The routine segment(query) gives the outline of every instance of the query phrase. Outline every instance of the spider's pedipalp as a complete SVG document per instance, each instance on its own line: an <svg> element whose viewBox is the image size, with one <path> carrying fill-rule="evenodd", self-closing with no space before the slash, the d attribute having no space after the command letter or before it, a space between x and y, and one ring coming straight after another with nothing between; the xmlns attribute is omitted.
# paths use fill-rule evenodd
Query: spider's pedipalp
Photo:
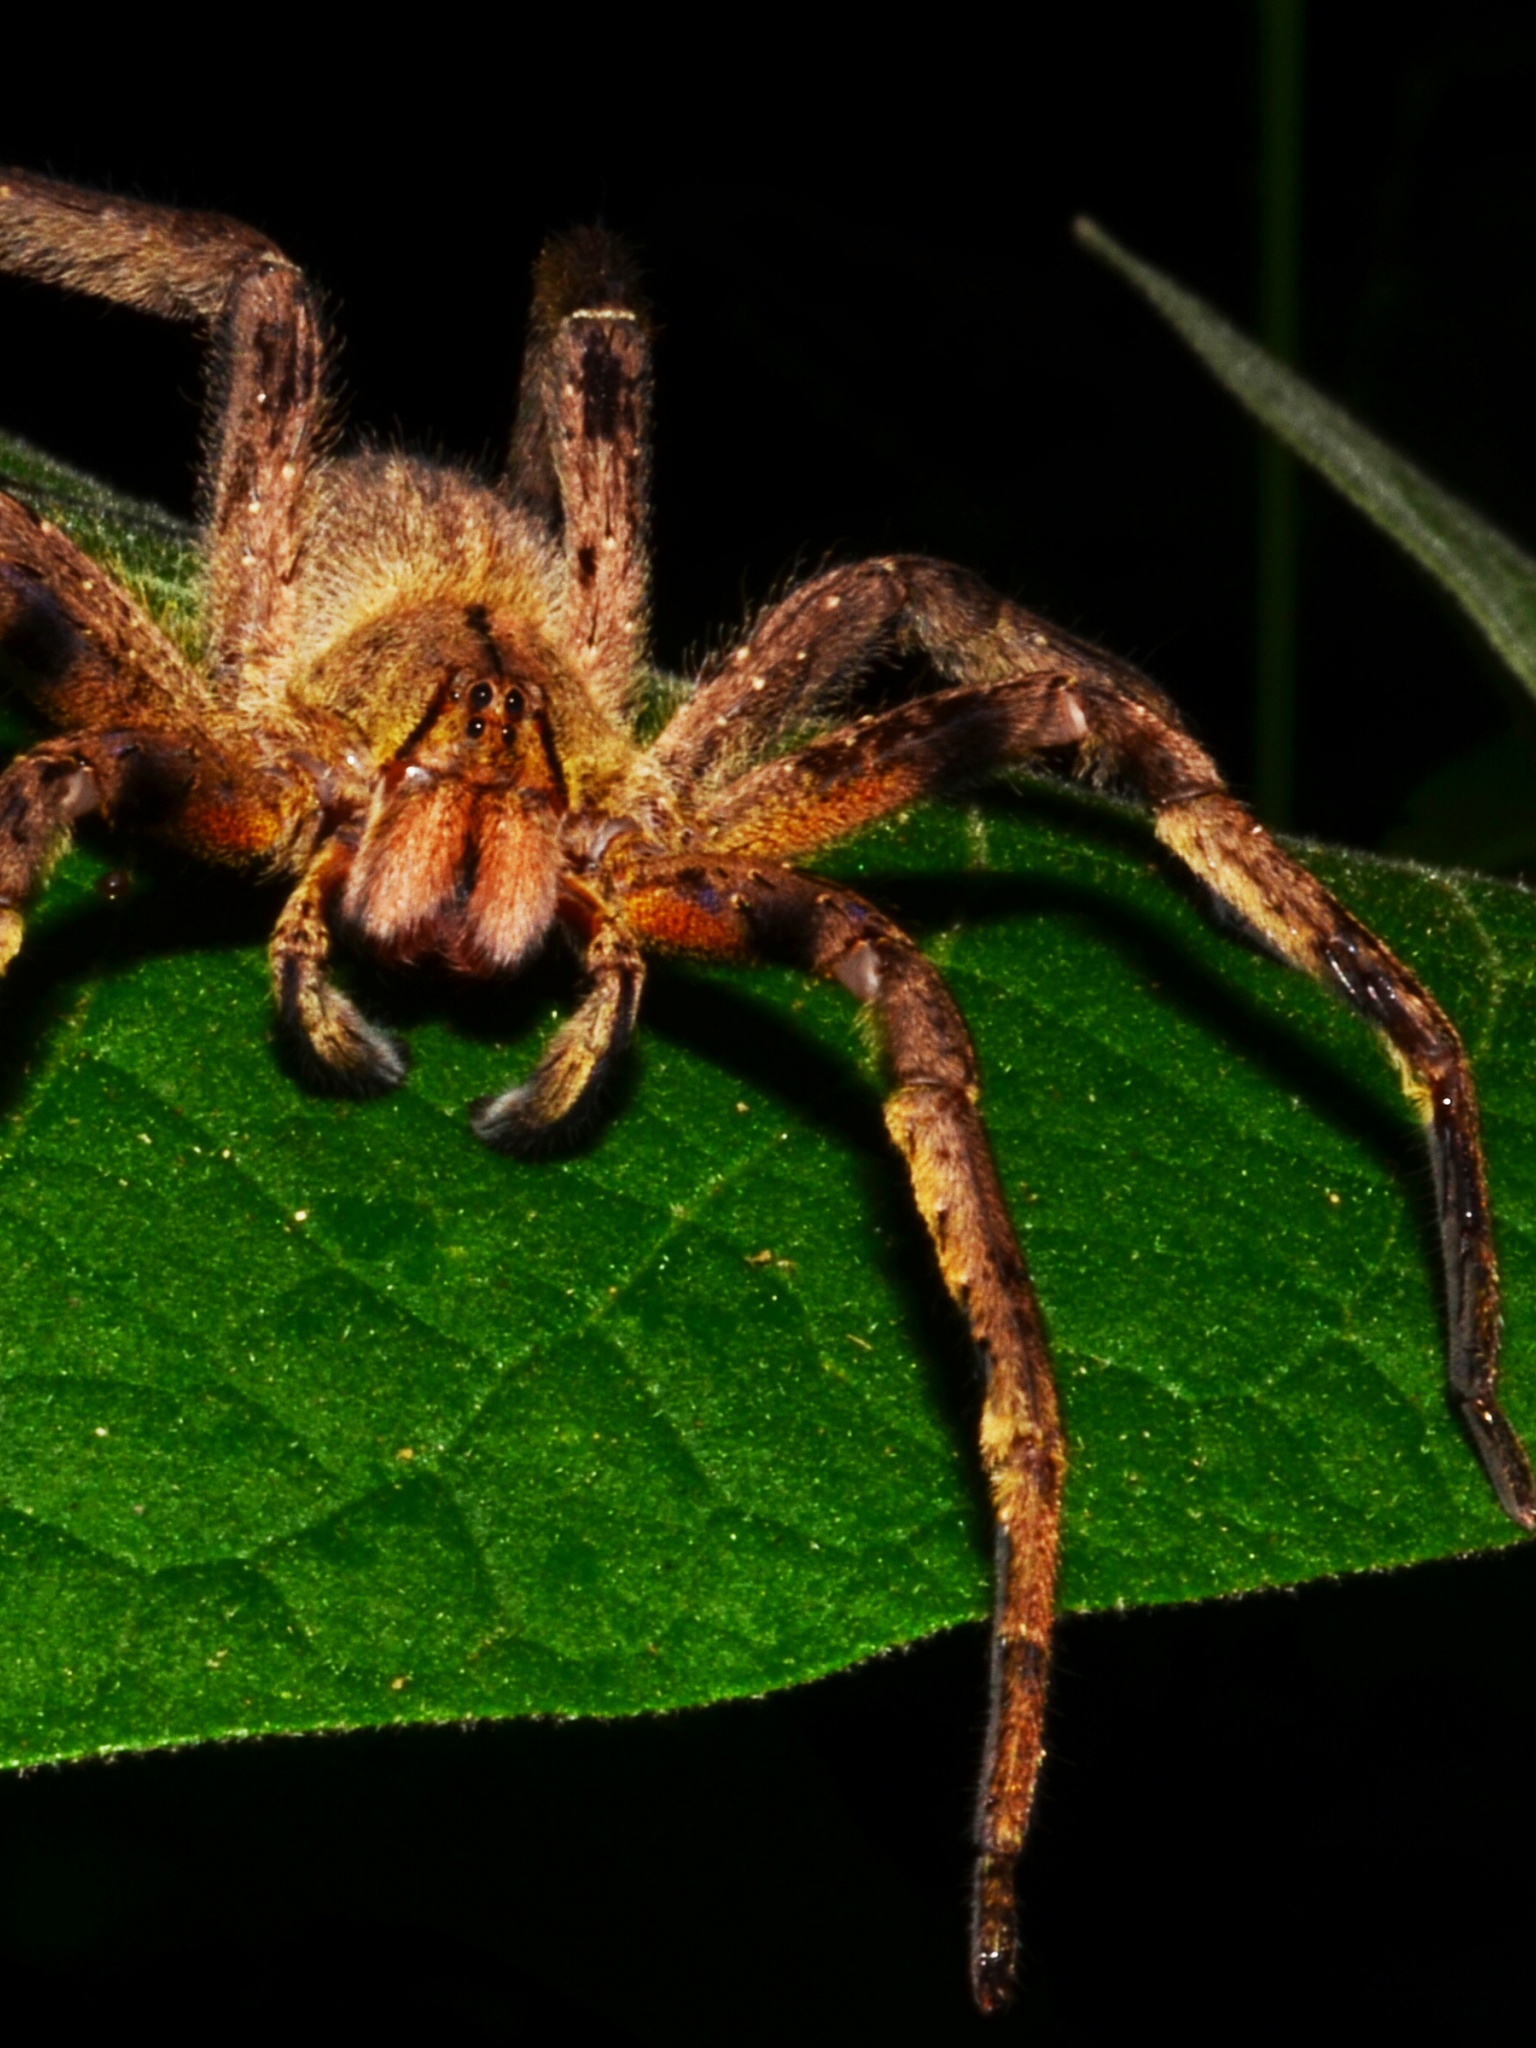
<svg viewBox="0 0 1536 2048"><path fill-rule="evenodd" d="M408 1051L401 1040L372 1023L330 980L327 972L333 952L328 910L346 880L352 851L334 837L320 849L287 901L275 927L269 949L270 968L280 1021L309 1077L339 1091L367 1096L386 1092L403 1082L408 1070Z"/></svg>
<svg viewBox="0 0 1536 2048"><path fill-rule="evenodd" d="M667 951L715 958L780 959L841 983L871 1007L879 1024L894 1084L884 1106L887 1130L903 1158L948 1291L967 1320L985 1378L979 1441L997 1529L991 1693L986 1754L977 1811L972 1978L977 2003L990 2012L1012 1997L1016 1941L1014 1867L1025 1837L1040 1761L1065 1455L1045 1333L978 1112L975 1056L961 1016L936 970L889 920L850 892L787 869L764 870L740 859L639 856L621 845L608 875L616 900L638 936Z"/></svg>
<svg viewBox="0 0 1536 2048"><path fill-rule="evenodd" d="M470 1121L477 1135L495 1150L512 1153L537 1151L556 1141L591 1109L631 1037L644 980L644 960L633 938L614 920L601 922L587 946L584 963L589 986L580 1006L554 1036L529 1079L499 1095L482 1097L470 1106Z"/></svg>

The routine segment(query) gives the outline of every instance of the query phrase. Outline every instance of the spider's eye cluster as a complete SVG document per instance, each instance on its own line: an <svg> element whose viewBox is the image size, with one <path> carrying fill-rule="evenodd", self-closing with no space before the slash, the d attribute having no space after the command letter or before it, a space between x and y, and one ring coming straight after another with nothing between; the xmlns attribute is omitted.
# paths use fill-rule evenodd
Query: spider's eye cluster
<svg viewBox="0 0 1536 2048"><path fill-rule="evenodd" d="M515 743L515 725L527 708L524 691L509 683L500 689L489 681L483 679L473 684L467 694L469 715L465 727L466 736L473 742L484 737L490 724L499 716L502 721L501 740L509 747ZM462 701L462 689L456 685L451 694L454 702ZM499 707L496 702L499 693L501 701Z"/></svg>

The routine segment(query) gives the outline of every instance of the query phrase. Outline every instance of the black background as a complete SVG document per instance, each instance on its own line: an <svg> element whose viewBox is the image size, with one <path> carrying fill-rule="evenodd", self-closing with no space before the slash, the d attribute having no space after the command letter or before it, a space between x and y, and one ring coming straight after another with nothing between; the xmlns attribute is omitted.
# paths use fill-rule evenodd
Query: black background
<svg viewBox="0 0 1536 2048"><path fill-rule="evenodd" d="M241 75L170 73L155 52L62 49L30 79L0 154L71 178L235 213L263 227L330 292L355 421L459 458L493 458L509 424L529 262L546 231L600 214L642 248L659 317L658 652L680 665L801 566L898 546L962 559L1049 614L1141 661L1181 700L1241 791L1253 787L1257 437L1127 292L1073 247L1067 224L1083 211L1252 328L1259 270L1259 10L1228 7L1015 15L1002 43L966 15L911 36L883 17L774 19L755 50L678 34L650 48L573 13L564 49L461 21L306 75L289 29L252 35ZM0 1783L0 1982L93 2015L428 2024L468 2040L545 2039L580 2014L616 2039L751 2039L867 2023L902 2039L972 2033L963 1980L966 1817L983 1679L981 1634L968 1632L794 1695L645 1724L431 1731L245 1746L38 1774ZM1050 1766L1025 1873L1026 1994L1001 2038L1089 2039L1113 2025L1168 2018L1196 2037L1260 2024L1491 2025L1512 2018L1531 1911L1533 1558L1517 1555L1192 1610L1070 1620L1061 1627ZM1304 89L1301 367L1518 537L1536 538L1532 419L1535 33L1516 10L1326 9L1308 16ZM1347 509L1302 484L1295 827L1356 845L1421 846L1425 778L1463 752L1532 758L1531 715L1453 609ZM200 371L193 341L152 321L0 287L5 424L129 489L189 509ZM1476 857L1476 815L1440 823L1437 853Z"/></svg>

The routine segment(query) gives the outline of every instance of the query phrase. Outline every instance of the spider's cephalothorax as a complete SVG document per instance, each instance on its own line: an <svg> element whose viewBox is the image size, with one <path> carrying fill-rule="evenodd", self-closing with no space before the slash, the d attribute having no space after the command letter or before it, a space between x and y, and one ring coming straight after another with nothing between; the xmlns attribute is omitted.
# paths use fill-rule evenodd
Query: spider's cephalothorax
<svg viewBox="0 0 1536 2048"><path fill-rule="evenodd" d="M885 1118L985 1372L980 1445L998 1528L991 1715L978 1807L973 1982L984 2009L1007 2002L1014 1970L1013 1885L1039 1767L1064 1452L1043 1329L978 1116L976 1064L962 1020L935 971L891 922L850 892L786 865L915 798L1042 755L1142 796L1161 844L1277 955L1340 993L1382 1033L1428 1133L1442 1223L1451 1391L1505 1510L1524 1528L1536 1526L1531 1470L1496 1401L1499 1301L1474 1093L1457 1033L1411 973L1254 823L1160 692L1135 670L1003 599L966 571L919 557L888 558L827 570L767 609L646 746L632 729L646 669L649 330L625 249L596 230L551 243L540 260L510 465L494 489L450 469L389 454L332 455L324 435L324 341L306 282L271 243L232 220L112 199L18 172L0 173L0 269L205 326L215 358L203 526L206 647L195 667L106 573L49 523L0 494L0 654L56 733L0 774L0 968L20 944L24 908L80 815L134 816L193 854L291 881L270 954L279 1010L308 1066L340 1086L375 1091L403 1079L405 1054L336 988L327 969L336 942L400 963L430 956L475 977L513 974L557 925L581 952L588 990L528 1081L471 1109L478 1134L504 1148L538 1143L582 1110L632 1030L648 951L788 962L841 983L878 1018L892 1077ZM835 726L839 698L874 658L916 655L936 684L892 709Z"/></svg>

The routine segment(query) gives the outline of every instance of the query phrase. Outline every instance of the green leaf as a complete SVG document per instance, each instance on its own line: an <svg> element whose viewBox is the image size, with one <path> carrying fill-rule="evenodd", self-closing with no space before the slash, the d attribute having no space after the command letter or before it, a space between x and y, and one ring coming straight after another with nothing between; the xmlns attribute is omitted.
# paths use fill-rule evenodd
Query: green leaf
<svg viewBox="0 0 1536 2048"><path fill-rule="evenodd" d="M1093 221L1081 220L1075 227L1081 243L1134 286L1180 335L1218 380L1289 448L1313 467L1449 591L1524 685L1536 694L1536 559L1211 308L1159 270L1130 253Z"/></svg>
<svg viewBox="0 0 1536 2048"><path fill-rule="evenodd" d="M162 508L118 493L16 437L0 431L0 486L55 522L82 550L109 566L124 585L190 653L196 654L199 643L196 563L190 530Z"/></svg>
<svg viewBox="0 0 1536 2048"><path fill-rule="evenodd" d="M0 1351L0 1760L22 1762L226 1734L499 1714L632 1712L755 1692L807 1678L986 1611L986 1517L975 1476L968 1356L884 1139L870 1054L846 997L788 974L657 971L620 1113L576 1156L530 1164L495 1158L470 1138L462 1105L525 1069L571 994L558 961L499 992L404 980L362 992L413 1039L416 1071L388 1102L361 1105L305 1095L274 1052L262 945L277 899L146 855L126 896L94 886L119 849L90 846L60 868L0 1002L0 1265L10 1284ZM1216 933L1128 812L1039 784L895 821L844 851L835 869L904 918L946 973L977 1035L996 1150L1049 1318L1072 1445L1063 1600L1073 1608L1182 1599L1493 1545L1511 1536L1443 1402L1433 1227L1419 1136L1366 1029L1312 987ZM1536 1023L1536 900L1519 888L1328 852L1316 868L1420 970L1457 1019L1477 1058L1508 1290L1509 1399L1516 1424L1536 1425L1536 1167L1528 1053Z"/></svg>

